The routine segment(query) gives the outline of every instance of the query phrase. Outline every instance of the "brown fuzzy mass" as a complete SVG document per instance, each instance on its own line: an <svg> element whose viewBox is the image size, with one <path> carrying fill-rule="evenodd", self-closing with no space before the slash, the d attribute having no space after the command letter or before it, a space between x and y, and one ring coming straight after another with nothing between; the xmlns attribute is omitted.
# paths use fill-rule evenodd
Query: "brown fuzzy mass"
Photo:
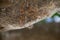
<svg viewBox="0 0 60 40"><path fill-rule="evenodd" d="M18 25L22 25L26 24L26 23L37 19L39 15L41 18L41 19L45 17L43 16L45 16L49 15L48 10L48 9L53 8L51 9L55 8L53 6L53 1L51 0L19 0L19 2L17 3L12 3L16 5L12 5L10 6L5 8L4 5L3 6L4 8L0 8L0 25L5 25L6 27L8 23L9 24L14 25L12 24ZM6 3L5 7L7 5ZM16 1L18 0L14 0ZM52 7L51 8L51 6L52 6Z"/></svg>

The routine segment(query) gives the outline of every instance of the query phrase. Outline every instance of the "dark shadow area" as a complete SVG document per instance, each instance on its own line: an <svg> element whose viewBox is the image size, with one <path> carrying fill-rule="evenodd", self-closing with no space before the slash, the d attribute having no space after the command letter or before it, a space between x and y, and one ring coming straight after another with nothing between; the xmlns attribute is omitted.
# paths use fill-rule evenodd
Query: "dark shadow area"
<svg viewBox="0 0 60 40"><path fill-rule="evenodd" d="M16 30L5 32L3 32L2 35L3 40L60 40L60 23L51 23L45 24L47 23L41 24L37 23L37 25L36 23L32 29L24 28L26 29Z"/></svg>

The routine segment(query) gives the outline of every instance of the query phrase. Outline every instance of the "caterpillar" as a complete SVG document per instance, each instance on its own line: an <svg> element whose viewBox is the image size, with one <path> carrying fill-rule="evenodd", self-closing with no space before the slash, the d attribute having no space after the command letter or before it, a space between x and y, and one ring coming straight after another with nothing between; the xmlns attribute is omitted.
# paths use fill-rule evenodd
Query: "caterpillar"
<svg viewBox="0 0 60 40"><path fill-rule="evenodd" d="M20 29L28 27L44 19L48 17L50 17L56 12L57 12L60 6L59 2L60 4L60 1L58 0L1 0L0 3L1 7L0 5L0 29L3 28L2 30L9 30Z"/></svg>

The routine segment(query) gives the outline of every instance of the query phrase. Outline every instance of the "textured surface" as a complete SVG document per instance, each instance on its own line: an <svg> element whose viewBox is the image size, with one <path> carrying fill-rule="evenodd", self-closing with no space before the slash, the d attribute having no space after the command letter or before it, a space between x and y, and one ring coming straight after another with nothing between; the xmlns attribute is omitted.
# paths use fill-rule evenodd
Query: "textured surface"
<svg viewBox="0 0 60 40"><path fill-rule="evenodd" d="M0 0L0 8L5 8L13 5L17 3L19 1L17 0Z"/></svg>
<svg viewBox="0 0 60 40"><path fill-rule="evenodd" d="M55 8L59 7L59 3L60 3L59 0L56 1L56 0L21 0L17 3L15 5L11 5L11 6L5 8L0 8L0 27L4 27L8 29L9 28L12 27L11 25L13 25L13 29L14 27L24 27L25 24L27 23L29 24L28 22L30 22L33 23L34 20L39 19L40 20L40 19L43 19L46 16L46 17L49 17L50 14L49 11L51 11L54 10ZM56 5L58 5L56 6ZM9 27L9 26L11 26ZM16 0L17 1L17 0ZM31 22L32 21L32 22ZM27 25L26 26L27 26Z"/></svg>

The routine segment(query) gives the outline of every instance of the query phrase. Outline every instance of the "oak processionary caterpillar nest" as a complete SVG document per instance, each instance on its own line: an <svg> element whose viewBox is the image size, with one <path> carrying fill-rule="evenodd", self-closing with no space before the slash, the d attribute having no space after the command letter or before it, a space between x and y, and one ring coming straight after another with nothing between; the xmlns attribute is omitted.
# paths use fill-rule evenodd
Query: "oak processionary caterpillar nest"
<svg viewBox="0 0 60 40"><path fill-rule="evenodd" d="M3 28L2 30L5 30L3 31L8 30L20 29L28 27L44 19L48 17L51 17L56 11L57 13L57 9L58 11L60 6L59 7L59 2L60 4L59 0L12 0L14 1L12 2L17 1L17 3L12 3L15 5L10 5L9 7L6 3L4 8L4 4L2 6L1 4L0 11L0 29ZM3 1L5 0L3 0L2 3L4 3Z"/></svg>

